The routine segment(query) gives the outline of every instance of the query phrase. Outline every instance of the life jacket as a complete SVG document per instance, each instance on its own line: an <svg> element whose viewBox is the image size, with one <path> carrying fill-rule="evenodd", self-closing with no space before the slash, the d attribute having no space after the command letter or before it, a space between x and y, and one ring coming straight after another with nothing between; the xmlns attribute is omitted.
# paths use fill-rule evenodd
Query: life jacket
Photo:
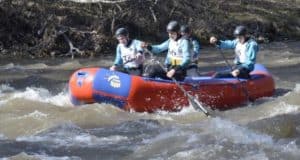
<svg viewBox="0 0 300 160"><path fill-rule="evenodd" d="M144 58L141 60L139 60L135 58L137 53L138 53L138 49L139 41L137 40L129 40L128 45L120 45L120 47L121 57L125 68L137 68L144 62Z"/></svg>
<svg viewBox="0 0 300 160"><path fill-rule="evenodd" d="M246 52L247 54L247 46L249 42L249 40L246 41L246 42L242 44L243 43L237 42L237 44L235 48L235 55L236 53L235 62L238 63L246 63L246 62L248 59Z"/></svg>
<svg viewBox="0 0 300 160"><path fill-rule="evenodd" d="M185 38L182 37L177 40L177 41L170 39L168 50L169 58L170 58L170 62L172 66L180 65L183 59L182 44L182 42Z"/></svg>
<svg viewBox="0 0 300 160"><path fill-rule="evenodd" d="M195 62L198 61L199 57L199 51L197 54L194 50L195 47L193 43L195 40L198 44L199 42L195 37L191 36L189 37L190 49L191 51L190 52L192 53L191 58L191 62Z"/></svg>

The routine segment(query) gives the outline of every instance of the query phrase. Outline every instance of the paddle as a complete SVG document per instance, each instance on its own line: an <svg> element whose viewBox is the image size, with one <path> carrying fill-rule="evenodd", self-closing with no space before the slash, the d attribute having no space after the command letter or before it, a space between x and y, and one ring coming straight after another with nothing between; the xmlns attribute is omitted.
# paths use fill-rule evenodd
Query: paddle
<svg viewBox="0 0 300 160"><path fill-rule="evenodd" d="M171 78L174 83L175 83L188 99L191 104L195 110L199 110L203 112L206 116L210 116L210 114L201 104L197 99L186 91L174 77ZM165 68L164 67L159 61L153 58L154 57L152 52L147 49L144 50L150 54L152 60L156 63L167 73L167 69Z"/></svg>
<svg viewBox="0 0 300 160"><path fill-rule="evenodd" d="M225 62L230 69L232 71L233 71L233 67L232 66L228 61L225 56L222 50L221 49L220 47L219 50ZM244 93L247 99L248 102L249 100L249 95L245 87L242 87ZM236 79L240 82L242 82L239 77L236 77Z"/></svg>

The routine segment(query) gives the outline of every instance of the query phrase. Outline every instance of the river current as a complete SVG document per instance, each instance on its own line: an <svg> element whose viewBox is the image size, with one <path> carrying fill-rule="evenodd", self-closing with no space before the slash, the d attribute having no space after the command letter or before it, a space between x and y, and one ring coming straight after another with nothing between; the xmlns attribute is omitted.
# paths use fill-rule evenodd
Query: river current
<svg viewBox="0 0 300 160"><path fill-rule="evenodd" d="M158 111L154 113L145 113L127 112L108 104L90 104L75 108L70 102L68 92L68 80L71 74L77 69L85 67L109 67L112 63L114 57L99 57L91 59L67 58L43 59L36 60L26 59L0 59L0 160L12 159L87 160L99 159L110 160L120 159L129 160L147 159L152 160L180 160L184 159L191 160L258 160L299 160L300 152L300 42L273 42L269 44L262 44L257 58L257 62L265 65L273 75L276 85L276 90L274 96L260 99L248 105L224 111L216 111L218 116L213 118L208 118L200 112L195 110L191 107L187 107L178 112ZM226 65L218 50L211 48L204 48L202 51L199 66L204 72L217 69ZM228 60L233 59L232 51L226 51Z"/></svg>

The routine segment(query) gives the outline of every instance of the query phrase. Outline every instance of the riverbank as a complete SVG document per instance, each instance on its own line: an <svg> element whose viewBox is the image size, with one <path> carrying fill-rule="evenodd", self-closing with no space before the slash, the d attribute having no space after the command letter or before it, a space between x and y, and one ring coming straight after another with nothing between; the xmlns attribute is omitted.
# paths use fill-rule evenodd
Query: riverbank
<svg viewBox="0 0 300 160"><path fill-rule="evenodd" d="M288 0L284 2L278 0L248 1L235 0L225 1L186 0L164 1L159 0L151 1L132 1L128 0L117 3L77 3L70 1L54 1L44 0L36 1L32 0L26 1L18 0L0 1L0 57L11 57L15 59L27 57L30 58L59 57L69 57L73 55L77 57L85 57L102 56L105 54L114 54L116 41L113 37L115 29L122 26L129 28L131 36L148 42L159 43L166 39L165 26L170 20L177 20L185 24L189 24L193 29L194 34L199 38L203 46L207 45L208 39L211 35L217 35L221 38L232 38L232 31L237 24L244 24L249 28L252 36L262 43L268 43L271 41L294 40L299 40L300 36L300 24L299 11L300 1L296 0Z"/></svg>

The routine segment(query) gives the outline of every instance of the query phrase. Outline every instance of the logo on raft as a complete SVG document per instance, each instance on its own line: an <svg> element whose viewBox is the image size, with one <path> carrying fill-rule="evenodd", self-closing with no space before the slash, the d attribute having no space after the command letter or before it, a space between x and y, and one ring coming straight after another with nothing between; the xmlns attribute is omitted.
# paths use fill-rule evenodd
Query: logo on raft
<svg viewBox="0 0 300 160"><path fill-rule="evenodd" d="M111 87L116 88L120 88L121 87L121 83L120 78L118 75L112 75L107 78L109 79L107 79L110 84Z"/></svg>
<svg viewBox="0 0 300 160"><path fill-rule="evenodd" d="M77 72L77 84L80 88L83 84L83 82L86 77L88 77L88 73L86 72L81 71Z"/></svg>

